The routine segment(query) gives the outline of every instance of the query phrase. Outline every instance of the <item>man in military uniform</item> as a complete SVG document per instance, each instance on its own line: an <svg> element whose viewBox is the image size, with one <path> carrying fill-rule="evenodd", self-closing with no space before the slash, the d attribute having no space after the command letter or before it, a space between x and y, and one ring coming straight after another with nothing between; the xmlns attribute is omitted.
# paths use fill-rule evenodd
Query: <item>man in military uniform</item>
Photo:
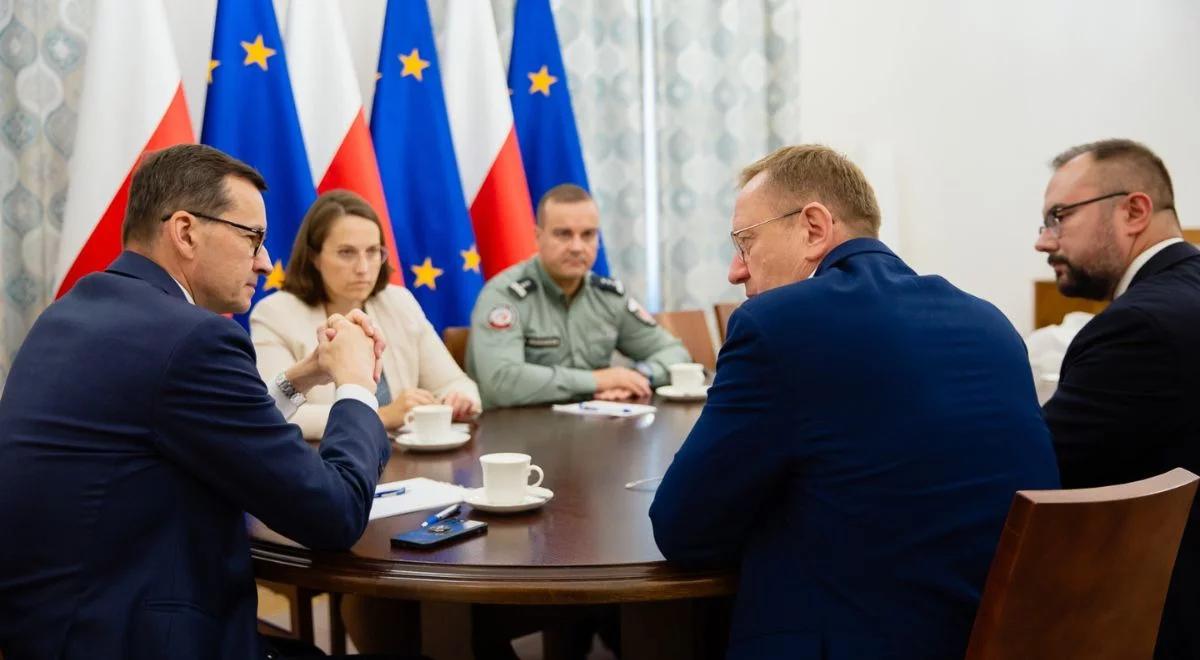
<svg viewBox="0 0 1200 660"><path fill-rule="evenodd" d="M651 386L668 382L667 366L691 360L679 339L658 326L653 317L625 291L621 282L591 273L598 251L599 214L596 204L585 190L572 184L562 184L549 190L540 200L537 211L538 254L501 272L486 284L474 306L466 369L479 385L484 407L489 408L569 400L583 396L616 400L650 395ZM609 366L614 349L635 361L635 369Z"/></svg>

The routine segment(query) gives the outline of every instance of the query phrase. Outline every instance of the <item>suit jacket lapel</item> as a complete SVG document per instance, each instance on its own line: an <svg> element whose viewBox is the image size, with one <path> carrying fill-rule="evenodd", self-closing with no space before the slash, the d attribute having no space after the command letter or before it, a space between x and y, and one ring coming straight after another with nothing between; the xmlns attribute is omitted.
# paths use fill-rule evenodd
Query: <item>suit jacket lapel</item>
<svg viewBox="0 0 1200 660"><path fill-rule="evenodd" d="M108 267L107 272L133 277L147 282L157 287L168 295L186 301L187 299L178 283L160 266L149 258L131 251L125 251Z"/></svg>
<svg viewBox="0 0 1200 660"><path fill-rule="evenodd" d="M1200 254L1200 249L1190 243L1184 242L1171 245L1162 250L1143 265L1131 280L1130 289L1144 279L1148 278L1173 266L1177 263Z"/></svg>
<svg viewBox="0 0 1200 660"><path fill-rule="evenodd" d="M883 242L872 238L857 238L846 241L829 252L821 262L812 277L818 277L844 260L856 254L871 252L889 255L894 257L895 255Z"/></svg>

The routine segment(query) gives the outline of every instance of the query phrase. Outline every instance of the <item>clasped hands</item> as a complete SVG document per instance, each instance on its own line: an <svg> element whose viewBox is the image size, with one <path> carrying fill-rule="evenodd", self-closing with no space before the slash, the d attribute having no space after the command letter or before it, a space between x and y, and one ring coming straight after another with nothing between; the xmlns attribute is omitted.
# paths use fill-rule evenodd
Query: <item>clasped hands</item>
<svg viewBox="0 0 1200 660"><path fill-rule="evenodd" d="M615 401L646 398L651 395L650 381L642 374L634 370L622 367L612 367L593 371L596 382L596 390L594 396L596 400Z"/></svg>
<svg viewBox="0 0 1200 660"><path fill-rule="evenodd" d="M323 325L316 329L318 341L317 349L287 370L284 374L298 391L305 392L315 386L330 383L359 385L374 393L382 372L381 356L388 345L382 333L369 317L361 310L354 310L345 315L332 314Z"/></svg>
<svg viewBox="0 0 1200 660"><path fill-rule="evenodd" d="M285 374L297 390L303 392L314 386L333 382L339 385L350 383L361 385L374 393L382 372L381 357L387 346L386 339L368 316L360 310L354 310L345 315L334 314L317 330L318 346L310 355L296 364ZM379 409L386 428L393 429L404 425L404 415L415 405L440 403L450 406L454 420L466 420L478 415L480 411L470 398L457 392L449 392L439 400L430 392L417 388L395 391L392 401Z"/></svg>

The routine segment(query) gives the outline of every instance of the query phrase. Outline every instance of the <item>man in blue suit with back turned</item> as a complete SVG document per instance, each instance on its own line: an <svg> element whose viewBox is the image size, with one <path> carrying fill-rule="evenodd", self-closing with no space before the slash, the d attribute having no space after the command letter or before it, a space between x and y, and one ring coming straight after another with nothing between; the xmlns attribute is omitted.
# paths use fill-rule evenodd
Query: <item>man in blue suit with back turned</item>
<svg viewBox="0 0 1200 660"><path fill-rule="evenodd" d="M733 314L705 409L662 480L650 511L657 543L667 560L741 567L728 657L740 659L957 659L963 656L984 581L1015 490L1057 488L1058 477L1048 432L1039 411L1024 342L998 309L935 276L919 276L876 238L881 217L872 189L859 169L840 154L819 145L783 147L745 169L733 216L731 282L743 284L750 299Z"/></svg>
<svg viewBox="0 0 1200 660"><path fill-rule="evenodd" d="M348 549L365 529L376 483L390 452L374 394L380 341L366 316L332 317L321 330L317 351L266 385L259 376L250 339L240 326L219 314L247 311L259 275L269 272L272 264L262 244L266 229L262 178L255 170L208 146L184 145L149 154L132 179L123 230L124 253L104 272L88 275L40 316L15 359L0 406L0 525L0 649L6 660L54 659L262 658L270 651L256 633L256 596L244 512L251 513L277 531L313 548ZM338 393L319 452L304 444L299 428L284 421L309 387L333 380Z"/></svg>

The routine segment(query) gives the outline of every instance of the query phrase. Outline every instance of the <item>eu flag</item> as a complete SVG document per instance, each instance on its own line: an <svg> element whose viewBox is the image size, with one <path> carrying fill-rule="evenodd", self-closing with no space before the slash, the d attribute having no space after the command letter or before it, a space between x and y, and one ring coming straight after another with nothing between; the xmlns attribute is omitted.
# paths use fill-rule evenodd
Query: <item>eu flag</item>
<svg viewBox="0 0 1200 660"><path fill-rule="evenodd" d="M514 121L532 201L536 205L546 191L561 183L573 183L590 190L566 80L566 76L549 0L518 0L516 4L509 75ZM603 276L609 273L605 250L601 242L593 270Z"/></svg>
<svg viewBox="0 0 1200 660"><path fill-rule="evenodd" d="M222 150L258 169L269 187L264 194L268 223L265 244L274 266L273 272L261 282L255 300L281 287L290 251L304 214L315 199L315 189L308 163L277 22L271 0L218 0L208 91L200 142ZM246 326L245 314L237 319Z"/></svg>
<svg viewBox="0 0 1200 660"><path fill-rule="evenodd" d="M405 282L438 332L447 326L469 326L470 312L483 283L475 238L456 162L429 13L425 0L388 0L370 127L401 262L406 265Z"/></svg>

